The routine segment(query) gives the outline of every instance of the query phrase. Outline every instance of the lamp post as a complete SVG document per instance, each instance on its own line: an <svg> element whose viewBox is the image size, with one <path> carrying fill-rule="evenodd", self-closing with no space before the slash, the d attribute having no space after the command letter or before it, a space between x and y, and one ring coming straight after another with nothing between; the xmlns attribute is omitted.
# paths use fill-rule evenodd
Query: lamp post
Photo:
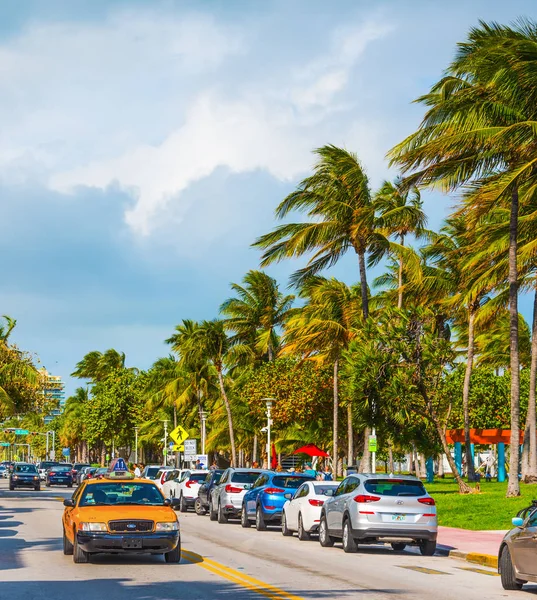
<svg viewBox="0 0 537 600"><path fill-rule="evenodd" d="M168 464L167 457L167 426L168 420L163 420L164 426L164 446L163 450L164 464L166 465Z"/></svg>
<svg viewBox="0 0 537 600"><path fill-rule="evenodd" d="M202 410L200 413L201 419L201 454L205 456L206 436L206 422L208 414L206 411Z"/></svg>
<svg viewBox="0 0 537 600"><path fill-rule="evenodd" d="M271 438L271 427L272 423L271 414L272 405L275 400L274 398L264 398L266 405L267 413L266 411L267 421L267 466L270 470L271 465L270 462Z"/></svg>
<svg viewBox="0 0 537 600"><path fill-rule="evenodd" d="M135 464L138 465L138 427L135 427Z"/></svg>

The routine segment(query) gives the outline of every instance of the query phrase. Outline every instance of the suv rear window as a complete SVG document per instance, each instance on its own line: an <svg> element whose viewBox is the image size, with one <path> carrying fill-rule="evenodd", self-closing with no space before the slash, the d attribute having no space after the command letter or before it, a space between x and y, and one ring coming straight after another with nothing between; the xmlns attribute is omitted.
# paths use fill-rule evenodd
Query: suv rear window
<svg viewBox="0 0 537 600"><path fill-rule="evenodd" d="M22 465L16 465L15 468L15 472L20 473L36 473L37 471L35 466L31 464L24 464Z"/></svg>
<svg viewBox="0 0 537 600"><path fill-rule="evenodd" d="M297 489L305 482L314 480L314 476L310 478L301 476L302 477L290 476L277 476L272 479L272 482L275 486L280 487L292 489Z"/></svg>
<svg viewBox="0 0 537 600"><path fill-rule="evenodd" d="M207 475L204 473L198 473L194 474L190 474L189 479L189 481L201 482L206 480Z"/></svg>
<svg viewBox="0 0 537 600"><path fill-rule="evenodd" d="M259 477L260 473L258 472L233 472L230 480L236 483L241 483L245 484L252 483Z"/></svg>
<svg viewBox="0 0 537 600"><path fill-rule="evenodd" d="M366 481L364 484L365 489L370 493L388 496L422 496L426 494L426 491L423 485L420 481L389 479L372 479Z"/></svg>
<svg viewBox="0 0 537 600"><path fill-rule="evenodd" d="M152 479L156 478L157 474L159 473L160 469L159 467L151 467L147 469L146 473L146 477Z"/></svg>

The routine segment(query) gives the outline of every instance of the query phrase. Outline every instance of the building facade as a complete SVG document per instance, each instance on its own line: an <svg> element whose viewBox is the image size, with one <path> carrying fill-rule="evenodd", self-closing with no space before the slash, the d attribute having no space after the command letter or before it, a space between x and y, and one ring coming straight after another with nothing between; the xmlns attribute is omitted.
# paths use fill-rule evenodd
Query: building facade
<svg viewBox="0 0 537 600"><path fill-rule="evenodd" d="M50 423L54 418L62 414L65 404L65 385L60 376L51 375L44 367L38 372L40 372L42 383L41 393L46 397L52 408L44 419L46 424Z"/></svg>

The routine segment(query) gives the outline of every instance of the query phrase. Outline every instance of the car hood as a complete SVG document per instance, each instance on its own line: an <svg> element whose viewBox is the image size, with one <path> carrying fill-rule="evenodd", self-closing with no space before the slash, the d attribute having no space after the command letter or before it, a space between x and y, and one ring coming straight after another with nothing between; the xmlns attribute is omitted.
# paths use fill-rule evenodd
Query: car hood
<svg viewBox="0 0 537 600"><path fill-rule="evenodd" d="M171 507L165 506L137 506L119 505L117 506L91 506L79 508L80 518L83 521L92 521L99 522L113 520L125 520L138 519L158 521L172 521L176 520L176 513Z"/></svg>

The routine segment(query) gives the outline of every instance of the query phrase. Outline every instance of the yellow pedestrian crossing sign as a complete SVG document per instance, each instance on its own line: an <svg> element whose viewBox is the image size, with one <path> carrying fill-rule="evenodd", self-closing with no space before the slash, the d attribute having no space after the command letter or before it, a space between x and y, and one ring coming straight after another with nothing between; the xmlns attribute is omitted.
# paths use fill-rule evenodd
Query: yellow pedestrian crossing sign
<svg viewBox="0 0 537 600"><path fill-rule="evenodd" d="M182 446L184 441L189 437L189 433L179 424L170 434L171 439L179 446Z"/></svg>

